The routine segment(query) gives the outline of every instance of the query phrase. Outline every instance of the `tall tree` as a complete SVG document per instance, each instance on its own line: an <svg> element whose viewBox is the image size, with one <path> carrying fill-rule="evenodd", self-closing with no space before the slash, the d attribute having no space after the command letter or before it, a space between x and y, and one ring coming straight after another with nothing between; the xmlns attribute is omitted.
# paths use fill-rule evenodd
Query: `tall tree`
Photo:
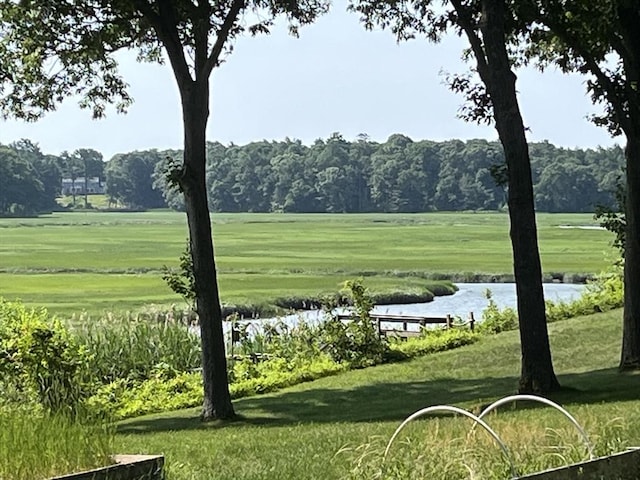
<svg viewBox="0 0 640 480"><path fill-rule="evenodd" d="M452 88L464 93L472 102L467 112L467 118L474 120L493 120L504 150L505 156L511 243L512 243L522 357L519 390L523 392L548 392L560 388L553 367L547 329L542 282L542 275L538 244L530 161L524 126L516 94L516 81L507 47L509 36L518 33L504 0L450 0L451 9L443 13L436 12L430 0L402 0L382 3L368 0L356 0L354 8L364 14L365 25L372 26L374 21L383 26L391 26L400 39L415 35L416 30L435 40L450 25L467 36L482 85L475 85L467 79L453 79Z"/></svg>
<svg viewBox="0 0 640 480"><path fill-rule="evenodd" d="M61 177L62 173L59 165L60 161L58 157L43 154L38 145L27 139L22 139L11 144L10 147L18 153L19 157L28 162L33 168L36 177L33 181L39 180L42 184L43 188L43 197L38 196L31 198L30 203L34 212L49 211L58 207L56 199L60 192L61 188ZM40 197L42 202L37 201Z"/></svg>
<svg viewBox="0 0 640 480"><path fill-rule="evenodd" d="M44 196L44 186L38 177L38 173L31 162L24 158L14 149L0 145L0 216L28 216L37 214L42 209Z"/></svg>
<svg viewBox="0 0 640 480"><path fill-rule="evenodd" d="M76 181L82 173L83 167L81 160L77 155L65 151L60 154L60 161L63 175L67 178L71 180L71 186L72 204L74 208L76 205L76 196L77 192Z"/></svg>
<svg viewBox="0 0 640 480"><path fill-rule="evenodd" d="M196 305L201 327L204 390L203 419L234 417L228 386L221 313L205 180L206 152L206 130L209 114L210 92L209 80L212 72L231 50L233 40L244 32L268 33L276 17L282 15L288 19L292 33L296 33L299 25L309 23L329 7L324 0L82 0L71 2L64 0L0 0L0 105L3 112L33 121L54 108L71 93L82 95L81 106L92 110L94 117L104 116L106 104L115 103L117 110L124 111L131 102L124 80L119 76L114 53L122 49L137 49L139 59L160 62L168 58L180 93L184 131L184 152L182 165L170 173L184 194L195 280Z"/></svg>
<svg viewBox="0 0 640 480"><path fill-rule="evenodd" d="M623 337L620 364L622 370L640 368L640 297L637 293L640 289L640 91L638 87L640 83L640 0L532 0L525 3L524 15L533 15L527 19L539 27L533 31L534 51L543 62L554 62L566 71L577 71L591 74L592 78L587 84L593 100L604 105L604 115L593 117L596 123L608 128L613 135L624 133L627 141L625 152L626 182L626 219L625 244Z"/></svg>
<svg viewBox="0 0 640 480"><path fill-rule="evenodd" d="M161 192L155 188L152 178L157 166L163 160L157 150L149 150L147 151L138 151L122 154L116 154L109 162L106 169L106 179L107 193L110 199L134 209L157 208L166 206Z"/></svg>

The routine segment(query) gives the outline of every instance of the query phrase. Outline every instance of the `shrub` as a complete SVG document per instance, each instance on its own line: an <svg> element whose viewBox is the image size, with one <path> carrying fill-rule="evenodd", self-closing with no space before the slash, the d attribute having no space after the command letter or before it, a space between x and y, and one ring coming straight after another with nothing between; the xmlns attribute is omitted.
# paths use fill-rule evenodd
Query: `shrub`
<svg viewBox="0 0 640 480"><path fill-rule="evenodd" d="M390 346L392 351L401 353L406 358L410 358L453 349L466 345L474 343L479 340L480 335L467 329L457 328L451 329L441 329L425 330L422 336L403 341L392 342Z"/></svg>
<svg viewBox="0 0 640 480"><path fill-rule="evenodd" d="M516 310L509 307L502 309L499 308L493 299L491 291L488 288L485 292L485 296L488 301L488 306L482 311L482 320L477 327L477 331L480 333L494 334L509 330L513 330L518 328L518 319Z"/></svg>
<svg viewBox="0 0 640 480"><path fill-rule="evenodd" d="M28 403L36 402L50 412L75 412L84 393L85 381L90 358L88 350L77 341L64 327L61 322L55 319L50 319L46 310L30 310L20 303L7 301L0 299L0 388L5 402Z"/></svg>
<svg viewBox="0 0 640 480"><path fill-rule="evenodd" d="M282 388L313 380L347 370L348 366L344 364L339 364L335 362L326 355L320 355L314 358L300 359L294 363L282 358L275 357L264 362L254 363L247 360L237 363L234 367L234 380L229 387L233 398L237 398L255 394L266 393Z"/></svg>
<svg viewBox="0 0 640 480"><path fill-rule="evenodd" d="M122 419L152 413L191 407L202 405L203 397L202 377L200 373L192 372L170 373L160 369L149 378L140 382L123 379L119 379L100 387L94 395L87 400L87 404L90 410L107 416L114 419Z"/></svg>
<svg viewBox="0 0 640 480"><path fill-rule="evenodd" d="M202 378L199 372L173 372L167 369L158 369L149 379L139 382L123 379L119 379L101 387L87 402L90 409L114 419L122 419L146 414L197 406L202 404L203 398ZM250 359L245 359L234 364L230 377L230 391L233 398L240 398L246 396L270 392L282 388L334 374L347 369L346 365L337 364L325 355L304 359L300 357L294 362L275 357L262 362L255 362Z"/></svg>
<svg viewBox="0 0 640 480"><path fill-rule="evenodd" d="M373 307L373 302L367 290L363 285L361 280L345 281L345 289L353 306L353 319L347 323L342 323L333 313L335 305L327 305L325 309L328 318L322 326L321 333L321 347L336 363L347 363L354 368L361 368L385 362L388 358L389 348L387 340L379 335L370 317L370 312Z"/></svg>
<svg viewBox="0 0 640 480"><path fill-rule="evenodd" d="M594 280L588 283L586 290L578 299L568 303L562 302L557 303L547 302L546 306L547 320L550 322L561 320L581 315L586 315L599 312L604 312L616 308L622 307L624 302L624 287L622 265L614 265L613 267L597 276Z"/></svg>

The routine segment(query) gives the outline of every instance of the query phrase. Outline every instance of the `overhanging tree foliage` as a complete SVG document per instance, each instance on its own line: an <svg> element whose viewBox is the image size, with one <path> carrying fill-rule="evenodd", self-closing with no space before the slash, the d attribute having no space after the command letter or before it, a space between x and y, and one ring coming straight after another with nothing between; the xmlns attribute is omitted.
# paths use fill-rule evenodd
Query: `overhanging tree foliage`
<svg viewBox="0 0 640 480"><path fill-rule="evenodd" d="M132 101L126 90L126 83L118 73L115 52L124 49L135 49L141 61L160 62L168 58L180 93L184 128L184 153L182 166L171 173L184 195L194 269L197 309L201 326L204 390L203 419L234 417L228 387L223 332L205 180L206 146L205 136L210 100L209 77L231 51L233 40L243 33L268 33L278 15L288 20L292 33L296 33L299 25L310 23L329 7L325 0L25 0L0 0L0 113L32 121L52 110L69 95L80 95L80 107L91 109L94 118L104 116L107 104L115 104L117 111L125 111Z"/></svg>
<svg viewBox="0 0 640 480"><path fill-rule="evenodd" d="M524 126L516 95L516 79L509 54L508 41L519 33L519 26L503 0L451 0L445 3L444 9L436 8L432 0L402 0L383 2L357 0L352 3L354 9L362 13L365 25L370 27L375 24L392 29L399 39L411 38L416 35L425 35L432 40L437 40L443 32L451 28L468 38L475 63L475 70L483 83L477 85L468 77L454 77L450 85L453 89L464 94L469 102L465 108L464 115L468 120L494 122L504 150L514 265L522 358L519 391L524 392L548 392L560 388L553 369L547 329L540 258L537 237L530 161Z"/></svg>

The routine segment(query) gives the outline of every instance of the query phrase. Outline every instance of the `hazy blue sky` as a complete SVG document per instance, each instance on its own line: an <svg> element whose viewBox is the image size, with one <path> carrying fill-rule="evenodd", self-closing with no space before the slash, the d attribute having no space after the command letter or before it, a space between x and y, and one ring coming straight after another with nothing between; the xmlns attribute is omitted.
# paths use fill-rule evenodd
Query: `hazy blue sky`
<svg viewBox="0 0 640 480"><path fill-rule="evenodd" d="M356 15L345 13L343 8L334 8L333 12L301 31L300 39L291 38L284 28L277 28L271 36L241 39L227 62L213 72L211 113L207 139L242 144L256 140L280 140L286 137L301 139L306 144L337 131L350 140L364 132L374 140L383 141L392 133L403 133L414 139L444 140L454 138L498 138L493 128L467 124L455 116L463 99L447 90L440 72L461 73L468 68L459 58L465 41L454 37L435 45L419 40L397 45L389 32L367 32L360 25ZM59 110L32 124L13 121L0 122L0 143L8 143L25 137L37 142L47 154L84 147L97 149L108 159L115 153L148 148L181 148L182 129L178 95L170 67L135 63L133 54L122 54L121 68L135 102L126 116L110 111L106 119L93 122L88 111L80 110L74 98L66 101ZM593 126L585 117L595 111L585 93L584 79L552 71L541 73L528 68L517 74L522 109L531 141L548 140L556 145L570 147L609 146L622 140L611 139L604 129Z"/></svg>

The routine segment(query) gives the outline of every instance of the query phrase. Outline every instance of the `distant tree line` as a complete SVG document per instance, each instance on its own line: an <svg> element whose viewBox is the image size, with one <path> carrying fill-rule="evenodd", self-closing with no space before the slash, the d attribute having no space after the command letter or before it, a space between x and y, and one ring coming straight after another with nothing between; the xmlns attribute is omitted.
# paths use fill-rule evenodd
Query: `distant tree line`
<svg viewBox="0 0 640 480"><path fill-rule="evenodd" d="M243 146L208 143L207 148L209 208L214 212L409 212L475 210L497 210L505 207L505 190L494 177L504 162L501 144L483 140L434 142L430 141L415 142L403 135L393 135L384 143L375 143L363 135L351 143L336 133L325 140L318 140L309 147L296 140L254 142ZM545 142L531 145L533 174L539 211L562 212L592 212L597 204L613 204L615 192L622 176L623 152L619 147L593 150L562 149ZM182 151L149 151L115 155L106 168L107 190L114 201L133 207L151 208L163 205L179 210L183 208L182 194L167 183L167 170L172 163L181 161Z"/></svg>
<svg viewBox="0 0 640 480"><path fill-rule="evenodd" d="M482 140L416 141L396 133L383 143L372 142L363 134L351 143L337 133L325 140L319 139L308 147L297 140L255 142L242 146L208 142L207 149L209 206L212 211L225 212L409 212L475 210L499 210L505 208L506 194L499 177L504 160L500 143ZM105 183L111 205L135 209L168 207L179 211L184 207L182 194L167 183L167 172L171 164L182 160L181 150L149 150L117 154L106 163L95 150L82 149L56 156L43 154L37 146L27 139L7 146L0 146L0 215L28 215L57 208L55 200L61 193L61 179L99 176ZM614 205L616 188L622 182L624 157L620 147L592 149L565 149L543 142L530 145L537 211L556 212L593 212L597 205Z"/></svg>
<svg viewBox="0 0 640 480"><path fill-rule="evenodd" d="M7 146L0 144L0 216L28 216L59 209L60 206L56 200L61 194L62 186L62 178L69 178L73 180L84 178L85 182L90 177L104 178L105 163L101 153L91 149L78 149L72 153L64 152L58 156L43 153L37 145L26 138ZM88 202L86 192L83 196L85 207Z"/></svg>

